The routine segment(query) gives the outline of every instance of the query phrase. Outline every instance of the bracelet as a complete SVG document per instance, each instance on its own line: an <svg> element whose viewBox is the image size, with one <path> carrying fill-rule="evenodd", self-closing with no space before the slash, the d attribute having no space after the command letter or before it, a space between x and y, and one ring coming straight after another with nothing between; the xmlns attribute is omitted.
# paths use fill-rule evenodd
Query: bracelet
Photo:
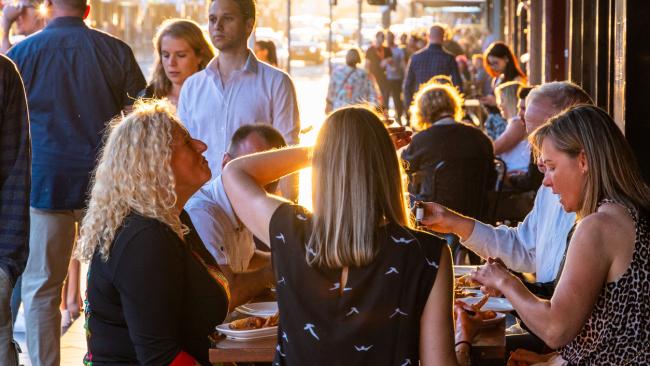
<svg viewBox="0 0 650 366"><path fill-rule="evenodd" d="M455 348L460 345L465 344L467 344L470 349L472 348L472 346L471 342L464 340L460 341L459 341L455 343Z"/></svg>

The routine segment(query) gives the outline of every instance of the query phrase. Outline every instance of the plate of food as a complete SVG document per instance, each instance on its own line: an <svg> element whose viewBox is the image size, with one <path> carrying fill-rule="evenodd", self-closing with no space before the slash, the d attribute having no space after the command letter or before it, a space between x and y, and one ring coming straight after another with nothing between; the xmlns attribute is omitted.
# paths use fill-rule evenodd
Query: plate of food
<svg viewBox="0 0 650 366"><path fill-rule="evenodd" d="M268 317L262 317L252 316L222 324L216 327L217 331L229 338L237 340L247 340L271 337L275 336L277 333L279 315L277 313Z"/></svg>
<svg viewBox="0 0 650 366"><path fill-rule="evenodd" d="M481 311L508 312L515 310L514 309L511 303L505 298L490 297L486 299L479 297L467 297L457 299L469 305L477 305L481 302L484 302L483 306L479 307Z"/></svg>
<svg viewBox="0 0 650 366"><path fill-rule="evenodd" d="M468 275L473 271L476 270L477 266L463 265L454 265L454 276L457 277Z"/></svg>
<svg viewBox="0 0 650 366"><path fill-rule="evenodd" d="M257 317L269 317L277 313L278 313L278 306L277 302L260 302L256 303L250 303L238 306L234 309L241 314Z"/></svg>

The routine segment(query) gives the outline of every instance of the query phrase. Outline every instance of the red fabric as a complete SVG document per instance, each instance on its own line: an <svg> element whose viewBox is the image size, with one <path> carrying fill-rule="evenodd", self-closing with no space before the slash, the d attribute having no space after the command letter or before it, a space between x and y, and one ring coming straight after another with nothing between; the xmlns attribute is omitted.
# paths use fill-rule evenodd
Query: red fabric
<svg viewBox="0 0 650 366"><path fill-rule="evenodd" d="M195 359L187 353L181 350L175 358L171 363L170 366L194 366L196 363Z"/></svg>

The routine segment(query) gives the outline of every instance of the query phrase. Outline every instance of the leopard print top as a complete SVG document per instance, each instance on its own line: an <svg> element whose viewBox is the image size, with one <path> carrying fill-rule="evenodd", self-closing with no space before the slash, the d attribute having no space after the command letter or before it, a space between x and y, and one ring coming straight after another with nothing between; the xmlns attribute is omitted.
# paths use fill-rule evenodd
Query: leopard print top
<svg viewBox="0 0 650 366"><path fill-rule="evenodd" d="M614 366L633 365L650 365L650 241L649 220L647 212L642 211L637 214L634 210L628 209L635 222L636 231L635 248L630 266L620 279L606 284L598 297L594 310L579 334L572 342L559 350L562 356L571 365L610 365Z"/></svg>

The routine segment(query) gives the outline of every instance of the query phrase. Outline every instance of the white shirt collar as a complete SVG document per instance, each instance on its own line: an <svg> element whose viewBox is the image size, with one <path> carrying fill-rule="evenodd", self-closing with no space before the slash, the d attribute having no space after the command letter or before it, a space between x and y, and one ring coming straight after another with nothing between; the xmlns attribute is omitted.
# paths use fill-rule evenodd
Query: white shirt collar
<svg viewBox="0 0 650 366"><path fill-rule="evenodd" d="M247 49L248 55L247 59L243 67L238 72L250 72L255 74L258 72L259 66L258 68L259 61L256 57L254 53L249 49ZM214 76L220 77L217 65L217 60L219 56L217 55L210 61L206 67L206 71L210 74Z"/></svg>

